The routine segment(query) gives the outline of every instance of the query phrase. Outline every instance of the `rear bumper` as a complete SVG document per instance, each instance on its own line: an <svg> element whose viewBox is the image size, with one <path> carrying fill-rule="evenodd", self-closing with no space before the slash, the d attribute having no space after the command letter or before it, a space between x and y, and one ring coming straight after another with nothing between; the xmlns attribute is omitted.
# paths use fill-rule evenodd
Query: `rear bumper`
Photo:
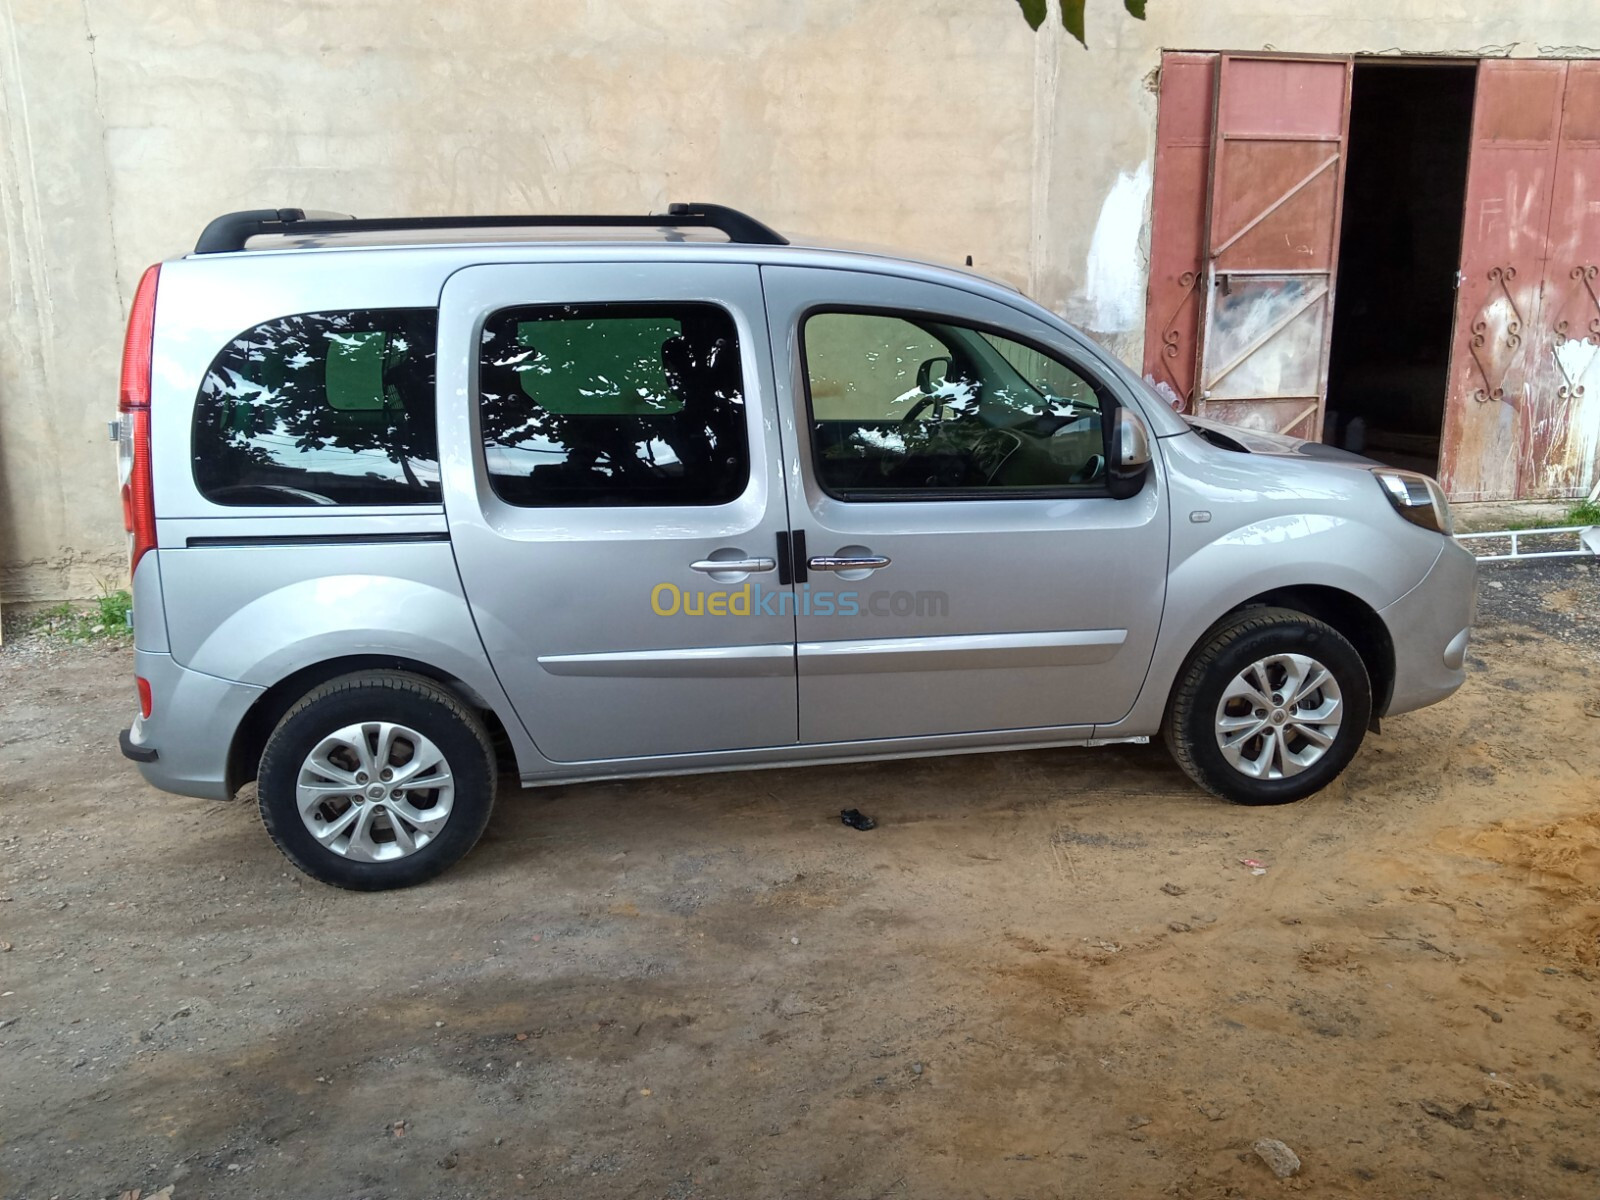
<svg viewBox="0 0 1600 1200"><path fill-rule="evenodd" d="M123 755L136 763L145 780L157 788L174 793L210 799L228 799L227 762L234 735L250 707L266 689L189 670L176 663L170 654L140 650L135 653L136 673L150 682L153 701L151 718L139 718L118 736Z"/></svg>
<svg viewBox="0 0 1600 1200"><path fill-rule="evenodd" d="M1471 554L1452 541L1447 544L1433 567L1415 588L1379 613L1391 636L1395 659L1395 680L1390 702L1382 715L1393 716L1434 704L1453 694L1465 681L1465 658L1477 604L1477 563Z"/></svg>
<svg viewBox="0 0 1600 1200"><path fill-rule="evenodd" d="M132 741L132 728L125 728L119 732L119 747L124 757L139 763L148 763L157 761L159 757L158 751L151 747L140 746Z"/></svg>

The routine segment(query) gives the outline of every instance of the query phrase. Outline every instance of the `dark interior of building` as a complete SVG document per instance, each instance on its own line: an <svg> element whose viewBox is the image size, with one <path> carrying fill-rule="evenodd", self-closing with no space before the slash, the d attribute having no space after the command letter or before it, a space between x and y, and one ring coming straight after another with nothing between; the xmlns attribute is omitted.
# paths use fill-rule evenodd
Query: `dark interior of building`
<svg viewBox="0 0 1600 1200"><path fill-rule="evenodd" d="M1357 61L1354 70L1340 254L1336 286L1324 439L1397 466L1437 474L1460 254L1476 71L1473 63Z"/></svg>

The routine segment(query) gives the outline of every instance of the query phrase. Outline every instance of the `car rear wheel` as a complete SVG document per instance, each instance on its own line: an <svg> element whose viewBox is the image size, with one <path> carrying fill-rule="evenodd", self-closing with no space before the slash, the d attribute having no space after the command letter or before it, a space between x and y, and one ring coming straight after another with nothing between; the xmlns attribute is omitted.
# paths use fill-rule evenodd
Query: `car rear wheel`
<svg viewBox="0 0 1600 1200"><path fill-rule="evenodd" d="M463 857L480 838L492 808L496 779L494 751L482 721L450 692L431 680L396 672L372 672L341 677L319 686L287 712L267 742L258 774L259 807L266 828L281 851L301 870L324 882L349 889L376 890L408 886L433 877Z"/></svg>
<svg viewBox="0 0 1600 1200"><path fill-rule="evenodd" d="M1371 715L1371 686L1364 663L1352 645L1331 626L1297 611L1275 608L1246 609L1213 629L1186 667L1170 701L1164 732L1168 747L1180 766L1200 787L1236 803L1251 805L1281 804L1298 800L1324 788L1347 766L1361 744Z"/></svg>

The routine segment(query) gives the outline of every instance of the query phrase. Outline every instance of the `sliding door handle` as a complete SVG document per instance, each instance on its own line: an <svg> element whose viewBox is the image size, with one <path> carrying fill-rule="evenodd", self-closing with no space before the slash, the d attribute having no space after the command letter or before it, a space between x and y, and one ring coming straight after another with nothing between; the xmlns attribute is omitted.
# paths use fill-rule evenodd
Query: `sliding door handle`
<svg viewBox="0 0 1600 1200"><path fill-rule="evenodd" d="M715 559L698 560L690 564L690 569L706 574L737 573L761 573L773 571L777 566L776 559L764 557L751 557L747 558L721 560Z"/></svg>

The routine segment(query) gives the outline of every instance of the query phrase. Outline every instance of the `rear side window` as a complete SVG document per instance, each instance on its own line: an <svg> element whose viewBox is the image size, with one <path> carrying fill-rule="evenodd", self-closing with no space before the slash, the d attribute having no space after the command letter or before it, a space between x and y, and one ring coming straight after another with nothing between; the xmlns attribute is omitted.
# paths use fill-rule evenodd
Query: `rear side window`
<svg viewBox="0 0 1600 1200"><path fill-rule="evenodd" d="M498 311L484 324L479 367L480 418L489 483L501 500L522 507L709 505L727 503L742 494L750 473L741 359L735 325L728 311L707 303L667 304L599 304L523 307Z"/></svg>
<svg viewBox="0 0 1600 1200"><path fill-rule="evenodd" d="M299 314L268 321L236 335L214 359L201 386L195 409L194 474L199 491L213 503L231 506L395 505L440 502L434 391L437 315L433 309L388 309Z"/></svg>

